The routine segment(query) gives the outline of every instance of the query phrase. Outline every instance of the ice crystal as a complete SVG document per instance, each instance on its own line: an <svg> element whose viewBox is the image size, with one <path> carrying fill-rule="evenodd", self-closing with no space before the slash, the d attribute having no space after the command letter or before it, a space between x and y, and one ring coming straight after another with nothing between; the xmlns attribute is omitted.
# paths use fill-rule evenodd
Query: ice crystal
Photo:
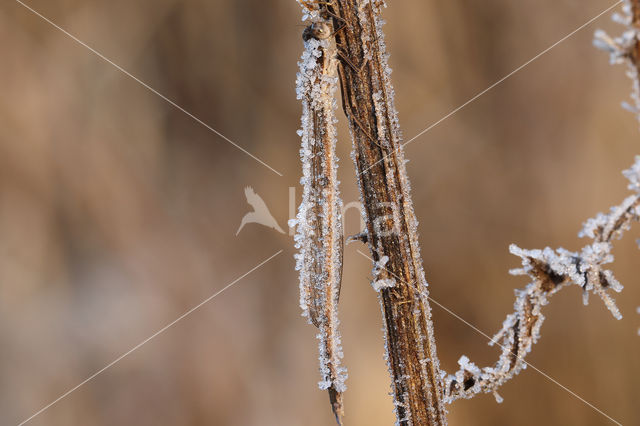
<svg viewBox="0 0 640 426"><path fill-rule="evenodd" d="M640 156L636 156L635 162L630 169L623 171L623 174L630 182L627 188L638 193L640 193Z"/></svg>
<svg viewBox="0 0 640 426"><path fill-rule="evenodd" d="M384 255L378 261L374 263L374 266L372 272L374 279L374 280L378 278L381 273L381 272L385 271L389 258L388 256Z"/></svg>
<svg viewBox="0 0 640 426"><path fill-rule="evenodd" d="M376 292L378 292L386 288L391 288L395 287L396 283L395 280L389 278L386 278L382 279L376 280L372 282L372 286Z"/></svg>

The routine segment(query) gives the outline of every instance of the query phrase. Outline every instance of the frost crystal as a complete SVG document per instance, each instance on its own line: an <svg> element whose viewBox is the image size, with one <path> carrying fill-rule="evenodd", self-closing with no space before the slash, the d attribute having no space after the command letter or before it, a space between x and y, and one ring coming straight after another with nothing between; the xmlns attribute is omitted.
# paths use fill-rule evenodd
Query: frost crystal
<svg viewBox="0 0 640 426"><path fill-rule="evenodd" d="M635 162L630 169L623 171L623 174L630 182L627 188L638 193L640 193L640 156L636 156Z"/></svg>
<svg viewBox="0 0 640 426"><path fill-rule="evenodd" d="M374 279L377 279L382 272L384 271L389 260L389 256L383 255L378 261L374 263L373 271L372 272Z"/></svg>
<svg viewBox="0 0 640 426"><path fill-rule="evenodd" d="M391 288L395 287L396 283L394 279L385 278L387 279L382 279L376 280L372 282L372 286L376 292L378 292L386 288Z"/></svg>
<svg viewBox="0 0 640 426"><path fill-rule="evenodd" d="M516 291L515 312L507 316L500 331L493 338L490 344L497 344L502 350L499 360L493 367L478 368L464 356L459 359L460 368L454 375L445 376L445 398L448 403L460 398L470 398L479 392L492 392L526 367L525 357L540 337L540 330L544 317L541 312L542 307L548 303L548 298L564 287L574 284L583 288L583 301L587 302L589 292L599 297L615 318L622 319L621 315L609 291L620 292L623 288L611 271L603 267L613 261L612 241L620 237L624 231L629 229L632 222L640 221L640 191L637 185L640 174L640 159L636 158L635 164L623 173L632 184L628 187L638 193L627 198L618 206L611 208L608 214L601 213L586 222L579 235L594 240L579 252L571 252L561 248L554 250L550 248L526 250L511 244L509 252L522 258L522 267L509 272L515 275L528 275L532 281L522 290ZM501 398L495 397L499 403Z"/></svg>
<svg viewBox="0 0 640 426"><path fill-rule="evenodd" d="M302 102L302 128L297 132L301 139L301 156L303 172L300 182L303 187L302 201L295 220L290 223L296 226L295 246L299 250L295 257L300 283L300 304L303 316L319 329L318 340L321 379L318 386L322 389L328 389L333 410L337 418L342 414L342 393L345 389L346 369L340 364L343 356L339 331L338 306L342 274L343 239L342 220L342 201L339 194L337 172L335 113L337 105L334 97L338 80L335 42L329 37L322 39L314 38L317 29L326 29L327 35L332 27L330 22L321 21L317 7L311 8L307 3L299 2L303 7L303 20L309 19L314 22L305 31L304 51L301 58L296 83L297 98Z"/></svg>

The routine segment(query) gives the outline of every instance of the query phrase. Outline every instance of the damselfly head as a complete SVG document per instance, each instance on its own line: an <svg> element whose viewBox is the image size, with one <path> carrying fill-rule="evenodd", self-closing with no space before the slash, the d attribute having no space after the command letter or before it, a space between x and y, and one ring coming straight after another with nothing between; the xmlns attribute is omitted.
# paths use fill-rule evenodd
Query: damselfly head
<svg viewBox="0 0 640 426"><path fill-rule="evenodd" d="M323 22L314 22L305 28L302 35L303 40L307 41L312 38L317 40L321 40L329 38L332 34L331 28L327 23Z"/></svg>

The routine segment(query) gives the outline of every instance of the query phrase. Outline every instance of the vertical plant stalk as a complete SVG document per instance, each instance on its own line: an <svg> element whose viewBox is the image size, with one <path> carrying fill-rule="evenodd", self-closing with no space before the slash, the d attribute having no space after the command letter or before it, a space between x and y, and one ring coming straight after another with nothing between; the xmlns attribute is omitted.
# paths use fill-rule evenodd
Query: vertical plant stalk
<svg viewBox="0 0 640 426"><path fill-rule="evenodd" d="M303 34L305 49L299 64L300 68L297 78L297 96L302 102L302 127L299 131L302 141L300 153L303 166L303 174L301 181L303 188L303 198L293 225L297 226L295 241L299 252L295 255L297 268L300 273L300 304L303 314L319 331L317 335L318 340L321 380L318 387L328 390L332 409L339 425L343 414L342 393L345 389L346 369L341 366L342 352L340 335L338 329L338 304L342 274L343 247L342 204L338 187L337 171L335 115L337 104L334 96L338 85L336 49L331 22L318 20L307 27Z"/></svg>
<svg viewBox="0 0 640 426"><path fill-rule="evenodd" d="M334 19L338 52L341 59L339 68L344 109L349 121L353 142L353 158L356 168L366 228L364 236L375 262L373 284L379 295L386 333L386 357L391 376L395 410L398 423L404 425L446 425L443 391L428 298L427 284L421 260L417 231L417 223L411 199L397 114L394 104L390 72L382 28L381 9L384 5L381 1L357 0L336 0L325 6Z"/></svg>

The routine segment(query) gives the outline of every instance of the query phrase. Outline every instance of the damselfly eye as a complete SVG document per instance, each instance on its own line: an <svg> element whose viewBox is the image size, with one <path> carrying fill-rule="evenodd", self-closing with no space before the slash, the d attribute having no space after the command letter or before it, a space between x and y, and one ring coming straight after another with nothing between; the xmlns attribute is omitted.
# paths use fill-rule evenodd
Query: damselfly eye
<svg viewBox="0 0 640 426"><path fill-rule="evenodd" d="M307 41L312 38L319 40L326 39L330 37L331 33L329 25L323 22L315 22L310 25L306 27L304 31L302 36L304 41Z"/></svg>

